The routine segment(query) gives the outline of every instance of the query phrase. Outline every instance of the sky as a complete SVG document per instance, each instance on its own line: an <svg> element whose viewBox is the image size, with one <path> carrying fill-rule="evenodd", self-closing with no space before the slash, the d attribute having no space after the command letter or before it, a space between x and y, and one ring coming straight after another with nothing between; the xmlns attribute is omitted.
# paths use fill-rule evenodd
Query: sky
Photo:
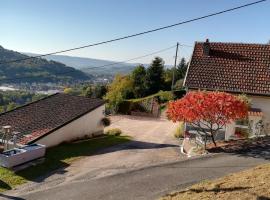
<svg viewBox="0 0 270 200"><path fill-rule="evenodd" d="M111 39L179 22L204 15L255 1L256 0L75 0L0 0L0 45L8 49L23 52L40 53L42 54L76 47ZM270 1L253 6L210 18L165 30L108 44L70 52L64 53L66 55L121 61L125 60L160 50L179 43L193 46L195 41L204 41L208 37L210 41L222 42L267 43L270 39L270 26L269 22L270 16ZM163 58L166 64L172 64L174 60L175 48L157 55ZM189 58L192 52L192 47L180 47L179 51L180 57L184 57ZM136 61L142 63L149 63L153 58L153 56Z"/></svg>

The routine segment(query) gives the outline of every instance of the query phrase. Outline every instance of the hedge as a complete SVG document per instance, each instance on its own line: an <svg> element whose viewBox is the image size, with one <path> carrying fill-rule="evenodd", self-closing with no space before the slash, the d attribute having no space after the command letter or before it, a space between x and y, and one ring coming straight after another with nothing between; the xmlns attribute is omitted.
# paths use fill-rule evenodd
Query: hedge
<svg viewBox="0 0 270 200"><path fill-rule="evenodd" d="M118 112L124 114L131 114L131 110L132 111L151 112L151 110L147 108L147 104L151 102L153 99L154 98L160 103L164 103L174 99L174 94L170 91L161 91L157 93L146 97L135 99L124 100L119 106Z"/></svg>

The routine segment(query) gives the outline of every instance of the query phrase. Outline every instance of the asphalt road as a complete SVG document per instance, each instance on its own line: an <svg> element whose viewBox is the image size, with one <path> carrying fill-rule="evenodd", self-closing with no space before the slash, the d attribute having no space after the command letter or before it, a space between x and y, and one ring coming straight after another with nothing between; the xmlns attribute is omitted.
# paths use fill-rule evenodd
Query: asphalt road
<svg viewBox="0 0 270 200"><path fill-rule="evenodd" d="M136 170L104 177L96 179L91 177L91 174L86 175L82 178L46 190L38 191L17 197L0 194L4 199L17 199L21 200L25 199L30 200L55 200L95 200L99 199L106 200L127 200L138 199L143 200L156 199L172 191L186 187L202 180L216 178L234 172L240 171L257 165L262 163L269 162L268 155L269 152L264 152L261 156L260 154L255 158L253 154L234 155L230 154L223 154L208 156L196 159L194 159L144 168Z"/></svg>

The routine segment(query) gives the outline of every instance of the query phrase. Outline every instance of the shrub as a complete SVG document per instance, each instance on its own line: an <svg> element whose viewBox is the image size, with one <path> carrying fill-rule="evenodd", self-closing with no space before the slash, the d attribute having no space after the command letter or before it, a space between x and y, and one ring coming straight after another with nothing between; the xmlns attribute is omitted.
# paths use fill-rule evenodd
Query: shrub
<svg viewBox="0 0 270 200"><path fill-rule="evenodd" d="M119 136L123 133L122 132L119 128L114 128L107 130L105 133L105 134L115 136Z"/></svg>
<svg viewBox="0 0 270 200"><path fill-rule="evenodd" d="M131 111L137 111L144 112L148 112L148 110L144 107L143 106L143 105L138 102L133 102L131 105Z"/></svg>
<svg viewBox="0 0 270 200"><path fill-rule="evenodd" d="M177 138L184 138L184 122L179 122L179 123L174 133L174 137Z"/></svg>
<svg viewBox="0 0 270 200"><path fill-rule="evenodd" d="M106 117L105 117L101 119L101 122L104 127L106 127L110 125L111 123L110 119Z"/></svg>
<svg viewBox="0 0 270 200"><path fill-rule="evenodd" d="M182 89L183 90L177 90L173 91L174 96L175 100L178 99L182 98L186 93L186 90Z"/></svg>
<svg viewBox="0 0 270 200"><path fill-rule="evenodd" d="M167 102L174 99L174 96L172 92L170 91L161 91L158 93L158 97L160 101L160 102L165 103L163 102Z"/></svg>
<svg viewBox="0 0 270 200"><path fill-rule="evenodd" d="M118 112L122 114L131 114L131 111L134 111L147 112L147 109L143 107L142 102L133 100L126 100L122 102L119 106Z"/></svg>
<svg viewBox="0 0 270 200"><path fill-rule="evenodd" d="M167 106L168 105L164 104L160 106L160 112L164 112L162 111L166 110Z"/></svg>
<svg viewBox="0 0 270 200"><path fill-rule="evenodd" d="M121 102L119 105L119 107L118 112L122 114L130 114L130 113L132 106L132 101L124 100L126 101Z"/></svg>

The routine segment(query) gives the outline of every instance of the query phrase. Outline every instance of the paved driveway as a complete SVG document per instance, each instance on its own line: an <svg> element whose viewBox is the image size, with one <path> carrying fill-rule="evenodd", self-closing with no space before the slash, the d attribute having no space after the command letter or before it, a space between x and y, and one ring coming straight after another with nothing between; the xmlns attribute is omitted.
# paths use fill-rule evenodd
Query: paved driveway
<svg viewBox="0 0 270 200"><path fill-rule="evenodd" d="M175 124L165 119L157 119L137 117L127 116L116 116L112 117L112 125L108 128L119 127L124 133L133 137L134 141L109 148L99 152L95 155L82 159L74 163L70 166L64 169L58 171L45 179L44 178L35 182L23 185L16 190L10 191L7 194L14 195L18 195L36 192L46 190L58 186L85 180L102 178L107 176L147 167L154 165L185 159L180 153L178 141L173 136L173 131L177 128Z"/></svg>
<svg viewBox="0 0 270 200"><path fill-rule="evenodd" d="M156 199L174 190L184 188L199 181L218 177L252 167L262 163L269 162L263 156L257 158L241 155L221 154L195 159L192 159L169 164L164 164L152 167L145 168L128 172L122 174L118 174L97 179L93 179L90 174L86 175L84 178L46 190L31 193L24 195L20 195L19 199L36 200L34 199L45 200L49 200L53 199L62 200L101 200L147 200Z"/></svg>
<svg viewBox="0 0 270 200"><path fill-rule="evenodd" d="M155 199L167 193L177 189L184 188L199 181L218 177L252 167L262 163L269 162L270 145L258 146L259 148L255 146L250 151L225 154L224 153L212 155L194 159L187 159L180 156L176 140L170 135L176 126L165 120L156 120L126 117L125 115L112 118L113 122L112 127L121 127L122 130L135 138L135 141L106 149L98 154L75 163L64 171L58 171L60 174L51 176L41 183L31 185L27 185L17 191L13 191L0 195L4 199L24 199L35 200L33 199L48 200L54 199L63 200L92 200L107 199L112 200Z"/></svg>

